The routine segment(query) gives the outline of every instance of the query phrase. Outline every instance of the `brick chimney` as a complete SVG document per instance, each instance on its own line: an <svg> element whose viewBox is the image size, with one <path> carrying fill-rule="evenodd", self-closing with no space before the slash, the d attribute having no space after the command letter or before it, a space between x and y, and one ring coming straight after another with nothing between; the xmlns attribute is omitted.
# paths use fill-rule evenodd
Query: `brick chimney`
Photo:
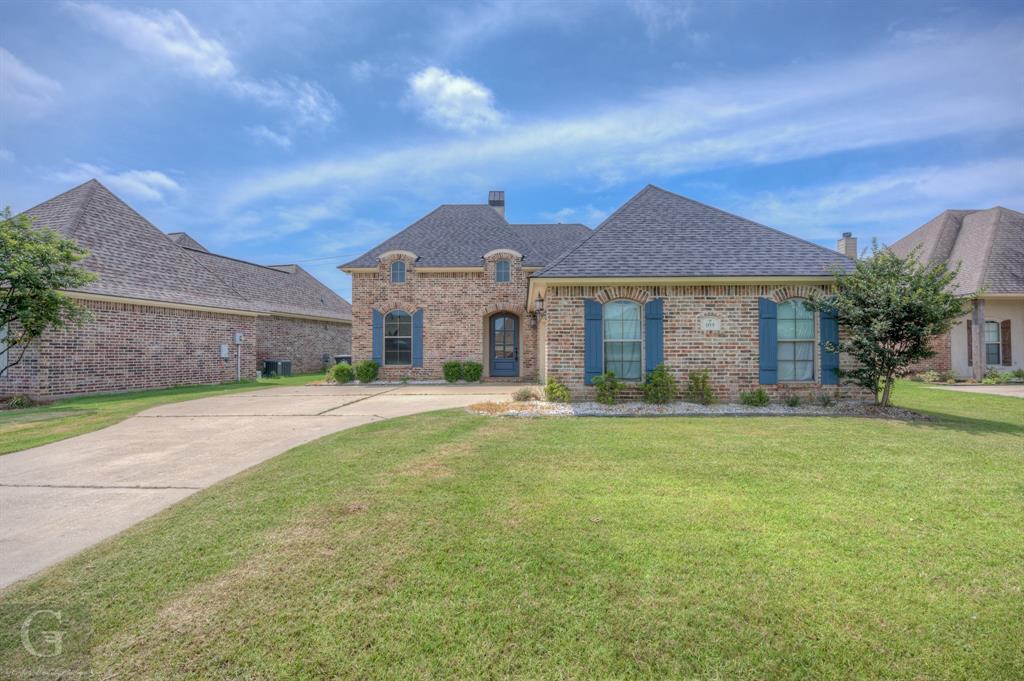
<svg viewBox="0 0 1024 681"><path fill-rule="evenodd" d="M857 259L858 255L857 244L857 238L852 236L852 232L844 232L841 239L838 240L837 246L837 250L841 253L852 259Z"/></svg>
<svg viewBox="0 0 1024 681"><path fill-rule="evenodd" d="M505 216L505 200L504 191L496 190L489 191L488 205L495 209L500 215Z"/></svg>

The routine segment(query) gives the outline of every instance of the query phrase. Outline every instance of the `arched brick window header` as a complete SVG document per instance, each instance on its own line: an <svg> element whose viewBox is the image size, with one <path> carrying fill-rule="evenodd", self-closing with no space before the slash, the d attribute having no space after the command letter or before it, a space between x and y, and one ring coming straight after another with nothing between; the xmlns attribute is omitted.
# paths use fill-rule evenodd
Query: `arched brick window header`
<svg viewBox="0 0 1024 681"><path fill-rule="evenodd" d="M601 289L594 294L594 298L603 305L611 301L620 299L629 300L641 304L646 303L651 297L650 292L642 287L623 287L613 287Z"/></svg>

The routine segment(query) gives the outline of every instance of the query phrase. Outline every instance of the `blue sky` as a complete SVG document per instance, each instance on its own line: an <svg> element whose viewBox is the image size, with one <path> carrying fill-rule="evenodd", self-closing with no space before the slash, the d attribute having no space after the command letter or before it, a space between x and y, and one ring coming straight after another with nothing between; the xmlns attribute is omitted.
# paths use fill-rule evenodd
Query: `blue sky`
<svg viewBox="0 0 1024 681"><path fill-rule="evenodd" d="M95 176L165 231L187 231L213 251L268 264L298 261L348 298L349 280L335 268L442 203L482 203L489 188L506 190L509 219L516 222L580 221L592 226L649 182L832 247L840 231L890 242L945 209L1002 205L1024 211L1024 5L1012 2L936 3L708 3L639 1L616 3L176 3L8 2L0 6L0 203L22 210Z"/></svg>

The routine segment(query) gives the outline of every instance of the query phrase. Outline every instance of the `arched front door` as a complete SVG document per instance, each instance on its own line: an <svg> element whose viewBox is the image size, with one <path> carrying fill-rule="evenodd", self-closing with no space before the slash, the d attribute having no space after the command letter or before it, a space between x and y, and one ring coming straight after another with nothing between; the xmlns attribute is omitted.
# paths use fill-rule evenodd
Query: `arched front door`
<svg viewBox="0 0 1024 681"><path fill-rule="evenodd" d="M512 314L502 313L492 316L490 323L490 375L494 377L515 377L519 375L518 337L518 318Z"/></svg>

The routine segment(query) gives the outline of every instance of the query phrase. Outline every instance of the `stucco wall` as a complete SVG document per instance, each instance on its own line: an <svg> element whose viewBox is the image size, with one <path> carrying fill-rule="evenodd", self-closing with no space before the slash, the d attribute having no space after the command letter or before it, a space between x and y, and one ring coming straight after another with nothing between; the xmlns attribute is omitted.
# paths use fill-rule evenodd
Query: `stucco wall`
<svg viewBox="0 0 1024 681"><path fill-rule="evenodd" d="M985 317L987 321L996 321L1011 320L1011 346L1012 364L1008 366L999 365L990 367L999 371L1009 371L1024 367L1024 299L1003 299L987 298L985 302ZM972 369L967 362L967 336L966 325L967 315L960 320L950 333L950 349L952 370L959 378L971 378Z"/></svg>

